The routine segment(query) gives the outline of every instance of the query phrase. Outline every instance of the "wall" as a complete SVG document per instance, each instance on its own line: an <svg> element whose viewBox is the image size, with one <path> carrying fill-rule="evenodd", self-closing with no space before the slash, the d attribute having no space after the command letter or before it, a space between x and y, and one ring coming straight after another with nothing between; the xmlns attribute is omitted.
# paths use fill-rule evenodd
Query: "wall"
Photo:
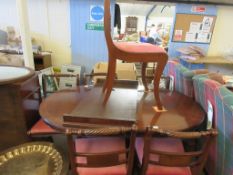
<svg viewBox="0 0 233 175"><path fill-rule="evenodd" d="M218 6L217 18L216 23L214 31L214 35L213 35L211 43L209 48L208 55L212 56L215 55L220 55L224 54L231 49L233 51L233 27L232 16L233 18L233 7Z"/></svg>
<svg viewBox="0 0 233 175"><path fill-rule="evenodd" d="M216 6L212 6L208 5L204 6L206 7L206 11L203 13L197 13L191 12L192 4L177 4L176 6L176 10L174 15L174 17L176 13L194 14L212 15L216 15L217 14L217 10ZM170 35L169 49L169 53L168 53L171 58L179 56L179 54L176 50L179 48L184 47L188 45L189 45L189 43L173 42L172 43L173 30L172 28ZM190 43L193 45L199 46L207 52L209 47L209 44L198 44ZM175 22L175 17L174 19L174 24Z"/></svg>
<svg viewBox="0 0 233 175"><path fill-rule="evenodd" d="M233 7L219 6L218 9L217 21L216 22L214 34L212 38L212 41L209 48L208 55L211 56L219 56L217 55L223 56L230 52L233 54L233 28L232 18L233 16ZM218 72L225 74L232 75L233 73L233 65L207 65L207 68L211 70L211 71Z"/></svg>
<svg viewBox="0 0 233 175"><path fill-rule="evenodd" d="M35 38L36 42L42 46L43 50L52 51L52 61L53 65L58 66L71 63L70 37L69 1L67 0L42 0L38 1L32 0L28 0L28 7L30 28L32 37ZM17 19L16 5L15 0L0 0L0 28L5 30L7 26L14 26L16 29L16 31L19 31L19 27Z"/></svg>
<svg viewBox="0 0 233 175"><path fill-rule="evenodd" d="M10 25L16 28L20 27L19 26L17 19L16 4L15 0L10 0L6 1L4 0L0 0L0 29L5 30L8 25Z"/></svg>
<svg viewBox="0 0 233 175"><path fill-rule="evenodd" d="M108 59L108 55L107 48L105 40L104 32L102 31L90 30L86 30L85 27L86 23L91 21L90 20L90 6L93 5L103 5L103 0L70 0L70 8L71 28L72 58L72 62L73 64L77 64L83 66L85 66L85 71L90 73L94 65L98 62L103 61L107 61ZM111 9L115 9L113 7L115 1L113 0L111 2ZM114 16L112 12L112 17Z"/></svg>

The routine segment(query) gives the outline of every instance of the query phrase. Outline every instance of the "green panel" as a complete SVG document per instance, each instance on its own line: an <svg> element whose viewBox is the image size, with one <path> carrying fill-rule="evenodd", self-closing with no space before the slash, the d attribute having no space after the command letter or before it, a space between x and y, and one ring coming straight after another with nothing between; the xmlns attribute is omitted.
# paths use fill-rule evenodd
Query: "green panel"
<svg viewBox="0 0 233 175"><path fill-rule="evenodd" d="M103 23L86 23L85 28L86 30L90 30L103 31L104 30L104 26Z"/></svg>

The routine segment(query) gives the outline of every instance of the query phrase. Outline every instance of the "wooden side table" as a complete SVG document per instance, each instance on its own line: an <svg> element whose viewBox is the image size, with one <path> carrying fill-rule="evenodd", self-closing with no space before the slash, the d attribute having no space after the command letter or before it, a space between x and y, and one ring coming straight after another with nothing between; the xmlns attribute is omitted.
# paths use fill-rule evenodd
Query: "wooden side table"
<svg viewBox="0 0 233 175"><path fill-rule="evenodd" d="M17 145L26 142L30 139L27 135L27 131L39 118L38 110L41 99L40 94L40 90L38 78L37 74L33 70L26 68L22 67L4 66L0 65L0 95L1 99L0 104L0 141L1 139L0 147L0 151L9 147Z"/></svg>

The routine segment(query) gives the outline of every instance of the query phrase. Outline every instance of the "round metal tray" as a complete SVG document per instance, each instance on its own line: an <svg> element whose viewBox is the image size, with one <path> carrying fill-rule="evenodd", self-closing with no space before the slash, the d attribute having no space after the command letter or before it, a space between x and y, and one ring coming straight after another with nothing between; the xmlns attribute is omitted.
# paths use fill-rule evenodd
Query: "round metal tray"
<svg viewBox="0 0 233 175"><path fill-rule="evenodd" d="M63 163L62 158L59 152L54 148L52 143L44 142L30 142L32 143L28 143L11 148L7 150L0 154L0 174L3 175L56 175L60 175L62 170Z"/></svg>

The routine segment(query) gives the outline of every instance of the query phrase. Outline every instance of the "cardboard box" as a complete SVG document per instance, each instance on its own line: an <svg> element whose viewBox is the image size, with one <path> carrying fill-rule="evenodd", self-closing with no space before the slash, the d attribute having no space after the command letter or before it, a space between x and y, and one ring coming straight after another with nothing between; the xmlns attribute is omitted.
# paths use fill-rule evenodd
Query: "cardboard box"
<svg viewBox="0 0 233 175"><path fill-rule="evenodd" d="M117 63L116 70L117 77L118 79L131 80L136 80L136 71L135 64L133 63ZM94 67L93 72L96 73L107 73L108 65L108 63L104 62L100 62L102 63L97 63ZM94 81L98 78L106 78L104 77L95 77Z"/></svg>
<svg viewBox="0 0 233 175"><path fill-rule="evenodd" d="M136 80L136 68L134 63L117 63L117 70L116 68L117 74L117 78L119 79L132 80Z"/></svg>

